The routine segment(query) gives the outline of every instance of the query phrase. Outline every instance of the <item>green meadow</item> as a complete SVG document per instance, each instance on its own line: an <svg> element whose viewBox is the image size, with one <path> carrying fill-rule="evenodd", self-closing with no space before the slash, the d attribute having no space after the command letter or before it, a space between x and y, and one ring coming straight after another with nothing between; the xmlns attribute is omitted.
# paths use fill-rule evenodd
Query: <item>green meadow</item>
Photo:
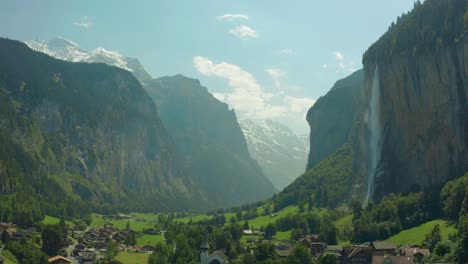
<svg viewBox="0 0 468 264"><path fill-rule="evenodd" d="M386 241L390 241L395 243L398 245L402 245L412 243L417 244L421 244L427 234L433 229L435 225L439 224L441 232L443 239L448 239L449 234L455 234L456 230L453 225L448 222L444 220L433 220L416 227L402 231L399 233L387 239Z"/></svg>

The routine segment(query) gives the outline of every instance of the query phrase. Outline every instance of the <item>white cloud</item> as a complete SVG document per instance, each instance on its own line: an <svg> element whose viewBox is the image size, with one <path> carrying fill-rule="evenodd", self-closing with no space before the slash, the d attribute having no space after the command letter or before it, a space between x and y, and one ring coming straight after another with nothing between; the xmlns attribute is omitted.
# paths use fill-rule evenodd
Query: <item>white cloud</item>
<svg viewBox="0 0 468 264"><path fill-rule="evenodd" d="M279 53L283 55L294 55L296 54L294 50L290 48L285 49L279 50Z"/></svg>
<svg viewBox="0 0 468 264"><path fill-rule="evenodd" d="M306 113L311 106L315 103L315 100L308 98L305 97L301 98L289 96L285 96L283 100L288 106L290 112L295 113Z"/></svg>
<svg viewBox="0 0 468 264"><path fill-rule="evenodd" d="M226 79L232 91L224 93L213 93L215 98L226 103L231 107L235 109L237 114L241 116L253 119L275 119L299 129L301 133L307 130L307 125L305 118L307 111L313 104L315 100L309 98L284 95L284 92L275 94L267 92L257 81L252 74L236 65L225 62L216 63L209 59L201 56L197 56L193 58L194 68L203 75L208 76L214 76ZM278 77L285 73L277 69L269 69L271 73L277 74Z"/></svg>
<svg viewBox="0 0 468 264"><path fill-rule="evenodd" d="M343 61L344 60L344 56L341 52L337 51L336 51L332 53L335 57L335 59L339 61Z"/></svg>
<svg viewBox="0 0 468 264"><path fill-rule="evenodd" d="M334 69L336 73L344 74L348 74L353 72L357 70L359 68L359 64L358 66L355 61L347 59L346 58L342 52L338 51L335 51L331 53L333 57L336 64L333 65L335 65ZM326 69L330 66L327 64L323 64L321 68Z"/></svg>
<svg viewBox="0 0 468 264"><path fill-rule="evenodd" d="M217 93L215 97L227 103L232 107L241 112L249 116L254 116L268 108L267 101L270 100L273 95L264 91L251 74L236 65L223 62L216 64L212 61L206 58L197 55L193 60L194 65L197 71L206 76L214 76L223 78L228 80L229 86L233 88L232 93Z"/></svg>
<svg viewBox="0 0 468 264"><path fill-rule="evenodd" d="M219 16L216 18L220 21L233 21L239 19L247 20L250 18L247 15L243 14L226 14Z"/></svg>
<svg viewBox="0 0 468 264"><path fill-rule="evenodd" d="M86 16L83 16L77 21L73 23L75 26L82 27L87 29L93 26L94 24L90 17Z"/></svg>
<svg viewBox="0 0 468 264"><path fill-rule="evenodd" d="M241 26L237 26L234 28L229 30L229 33L243 39L253 38L257 38L258 36L257 32L253 29L245 25L239 25Z"/></svg>
<svg viewBox="0 0 468 264"><path fill-rule="evenodd" d="M273 80L276 87L279 88L281 85L281 78L285 76L285 72L279 69L273 68L269 68L271 69L266 69L265 71Z"/></svg>

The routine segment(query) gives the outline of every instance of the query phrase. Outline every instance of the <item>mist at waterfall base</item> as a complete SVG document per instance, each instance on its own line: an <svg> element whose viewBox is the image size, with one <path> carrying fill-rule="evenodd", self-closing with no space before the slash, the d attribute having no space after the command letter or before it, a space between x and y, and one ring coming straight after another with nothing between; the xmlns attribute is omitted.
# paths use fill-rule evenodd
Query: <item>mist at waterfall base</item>
<svg viewBox="0 0 468 264"><path fill-rule="evenodd" d="M377 168L381 153L381 136L380 113L380 98L379 75L378 67L376 64L374 75L372 82L370 102L369 105L369 114L368 125L370 137L369 138L369 155L368 180L368 184L367 195L365 203L368 203L369 199L373 200L372 199L374 193L374 189L375 177L377 173Z"/></svg>

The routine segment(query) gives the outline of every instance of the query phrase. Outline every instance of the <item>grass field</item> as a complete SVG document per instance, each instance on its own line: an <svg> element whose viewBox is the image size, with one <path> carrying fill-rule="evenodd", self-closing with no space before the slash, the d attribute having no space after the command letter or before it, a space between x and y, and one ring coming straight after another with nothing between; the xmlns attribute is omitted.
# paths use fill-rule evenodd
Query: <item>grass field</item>
<svg viewBox="0 0 468 264"><path fill-rule="evenodd" d="M346 239L349 238L351 234L353 229L352 225L352 221L353 215L348 215L346 216L341 218L334 222L334 225L337 227L338 231L338 242L340 246L345 246L350 245L350 241Z"/></svg>
<svg viewBox="0 0 468 264"><path fill-rule="evenodd" d="M140 237L136 237L137 245L145 245L149 244L154 246L156 244L159 242L163 242L164 240L162 236L163 235L152 235L144 234Z"/></svg>
<svg viewBox="0 0 468 264"><path fill-rule="evenodd" d="M248 220L249 225L251 230L252 229L258 229L262 226L266 227L269 223L273 223L277 220L276 219L287 216L289 214L293 214L299 212L298 206L289 206L275 213L270 214L272 215L261 216ZM239 222L243 224L244 221Z"/></svg>
<svg viewBox="0 0 468 264"><path fill-rule="evenodd" d="M341 218L334 222L334 224L339 230L343 230L352 228L352 221L353 215L348 215Z"/></svg>
<svg viewBox="0 0 468 264"><path fill-rule="evenodd" d="M125 264L147 264L149 255L148 253L138 253L120 252L115 258L115 260L117 260Z"/></svg>
<svg viewBox="0 0 468 264"><path fill-rule="evenodd" d="M208 215L202 214L200 215L195 215L182 218L175 219L174 221L180 222L183 223L189 223L189 222L191 218L193 222L196 222L204 220L208 220L212 218L213 217ZM228 222L228 219L227 220Z"/></svg>
<svg viewBox="0 0 468 264"><path fill-rule="evenodd" d="M277 232L275 236L276 239L279 240L290 240L291 238L291 231L292 233L291 229L290 231L281 232Z"/></svg>
<svg viewBox="0 0 468 264"><path fill-rule="evenodd" d="M151 213L131 213L131 215L136 216L134 217L148 220L157 220L159 214Z"/></svg>
<svg viewBox="0 0 468 264"><path fill-rule="evenodd" d="M398 245L402 245L410 243L420 244L425 238L426 234L430 232L434 227L435 225L439 224L440 226L442 237L447 240L449 234L452 234L456 232L456 229L446 221L442 220L434 220L429 222L428 222L421 225L401 232L387 239L386 241L390 241L395 243Z"/></svg>
<svg viewBox="0 0 468 264"><path fill-rule="evenodd" d="M113 224L116 229L122 230L126 228L127 223L130 223L130 228L135 231L139 232L143 230L144 229L152 228L154 227L154 223L149 220L151 219L147 218L146 219L148 220L144 221L139 221L135 218L131 219L115 220L109 220L109 222ZM90 227L103 227L105 223L105 220L104 220L102 215L96 214L92 214L92 221Z"/></svg>
<svg viewBox="0 0 468 264"><path fill-rule="evenodd" d="M4 261L3 263L6 264L16 264L18 263L15 257L13 256L11 252L7 251L3 251L0 255L3 257Z"/></svg>
<svg viewBox="0 0 468 264"><path fill-rule="evenodd" d="M42 221L43 224L52 225L57 224L61 221L59 220L61 219L57 218L51 216L45 215L44 219ZM73 223L69 221L65 221L65 223L70 225L71 224Z"/></svg>

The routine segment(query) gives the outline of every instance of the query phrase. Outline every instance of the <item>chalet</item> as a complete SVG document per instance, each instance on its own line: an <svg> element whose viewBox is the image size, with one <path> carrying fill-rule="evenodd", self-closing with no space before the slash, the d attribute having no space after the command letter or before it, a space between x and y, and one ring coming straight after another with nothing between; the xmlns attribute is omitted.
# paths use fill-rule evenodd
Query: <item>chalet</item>
<svg viewBox="0 0 468 264"><path fill-rule="evenodd" d="M142 252L152 252L156 250L155 247L154 247L151 245L144 245L141 249Z"/></svg>
<svg viewBox="0 0 468 264"><path fill-rule="evenodd" d="M113 214L115 215L110 215L105 218L119 220L127 219L128 220L134 218L132 215L118 214Z"/></svg>
<svg viewBox="0 0 468 264"><path fill-rule="evenodd" d="M129 233L124 230L125 231L123 231L113 234L112 238L116 241L121 241L125 240L126 236L127 237Z"/></svg>
<svg viewBox="0 0 468 264"><path fill-rule="evenodd" d="M408 256L413 257L416 262L420 262L423 257L426 256L430 255L430 253L429 249L423 248L418 247L420 246L407 246L409 247L404 247L400 248L400 255L404 256Z"/></svg>
<svg viewBox="0 0 468 264"><path fill-rule="evenodd" d="M308 248L312 247L311 246L311 242L312 243L309 239L305 238L303 238L299 240L299 243Z"/></svg>
<svg viewBox="0 0 468 264"><path fill-rule="evenodd" d="M75 246L72 252L72 256L76 257L78 258L80 253L84 252L88 252L87 251L86 249L90 246L84 243L81 243L76 245Z"/></svg>
<svg viewBox="0 0 468 264"><path fill-rule="evenodd" d="M413 257L409 256L386 256L374 255L372 258L372 260L371 264L412 264L415 262L414 261Z"/></svg>
<svg viewBox="0 0 468 264"><path fill-rule="evenodd" d="M13 226L9 224L4 222L0 222L0 229L2 230L6 230L12 227Z"/></svg>
<svg viewBox="0 0 468 264"><path fill-rule="evenodd" d="M253 233L253 231L251 230L243 230L243 234L248 235L252 235Z"/></svg>
<svg viewBox="0 0 468 264"><path fill-rule="evenodd" d="M10 238L12 238L14 240L27 240L31 238L31 235L27 232L24 230L19 229L15 231L12 231L10 234Z"/></svg>
<svg viewBox="0 0 468 264"><path fill-rule="evenodd" d="M138 245L137 245L133 247L133 252L140 253L142 252L142 246Z"/></svg>
<svg viewBox="0 0 468 264"><path fill-rule="evenodd" d="M108 245L109 244L103 241L98 241L94 243L94 248L98 250L106 249Z"/></svg>
<svg viewBox="0 0 468 264"><path fill-rule="evenodd" d="M327 245L323 253L326 254L330 254L338 256L340 256L342 249L342 247L338 245Z"/></svg>
<svg viewBox="0 0 468 264"><path fill-rule="evenodd" d="M76 250L81 250L82 251L86 249L86 245L85 245L81 243L82 244L77 244L75 247Z"/></svg>
<svg viewBox="0 0 468 264"><path fill-rule="evenodd" d="M310 249L311 253L315 256L322 254L327 246L327 244L322 242L311 242L310 245Z"/></svg>
<svg viewBox="0 0 468 264"><path fill-rule="evenodd" d="M368 264L372 263L372 259L374 252L374 251L372 247L362 246L349 246L343 248L340 255L341 264Z"/></svg>
<svg viewBox="0 0 468 264"><path fill-rule="evenodd" d="M49 258L48 261L49 263L58 264L64 264L71 263L73 262L69 259L62 256L54 256L56 257Z"/></svg>
<svg viewBox="0 0 468 264"><path fill-rule="evenodd" d="M119 251L126 251L127 250L127 246L123 244L118 244L118 246L117 247Z"/></svg>
<svg viewBox="0 0 468 264"><path fill-rule="evenodd" d="M311 234L313 235L306 235L305 238L309 240L311 242L320 242L319 237L319 235L315 234Z"/></svg>
<svg viewBox="0 0 468 264"><path fill-rule="evenodd" d="M265 232L259 231L253 231L253 235L262 236L266 235L265 234Z"/></svg>
<svg viewBox="0 0 468 264"><path fill-rule="evenodd" d="M395 243L391 242L379 241L374 241L376 242L372 242L371 245L377 255L396 255L397 246Z"/></svg>
<svg viewBox="0 0 468 264"><path fill-rule="evenodd" d="M84 235L84 239L90 241L97 241L99 237L99 235L96 230L91 230L87 232Z"/></svg>
<svg viewBox="0 0 468 264"><path fill-rule="evenodd" d="M294 248L292 244L286 243L281 243L275 247L275 251L277 255L281 258L283 258L288 257Z"/></svg>
<svg viewBox="0 0 468 264"><path fill-rule="evenodd" d="M62 245L65 247L69 247L71 244L72 243L70 239L66 238L65 237L62 241Z"/></svg>
<svg viewBox="0 0 468 264"><path fill-rule="evenodd" d="M114 234L113 230L105 228L99 230L99 237L107 239L112 236L113 232Z"/></svg>
<svg viewBox="0 0 468 264"><path fill-rule="evenodd" d="M205 239L201 242L200 249L200 256L201 264L226 264L228 263L227 258L222 251L216 251L211 254L209 254L209 248L210 248L207 240Z"/></svg>
<svg viewBox="0 0 468 264"><path fill-rule="evenodd" d="M86 251L81 251L83 252L79 252L78 255L79 263L82 264L89 263L93 263L96 259L96 254L94 252Z"/></svg>

